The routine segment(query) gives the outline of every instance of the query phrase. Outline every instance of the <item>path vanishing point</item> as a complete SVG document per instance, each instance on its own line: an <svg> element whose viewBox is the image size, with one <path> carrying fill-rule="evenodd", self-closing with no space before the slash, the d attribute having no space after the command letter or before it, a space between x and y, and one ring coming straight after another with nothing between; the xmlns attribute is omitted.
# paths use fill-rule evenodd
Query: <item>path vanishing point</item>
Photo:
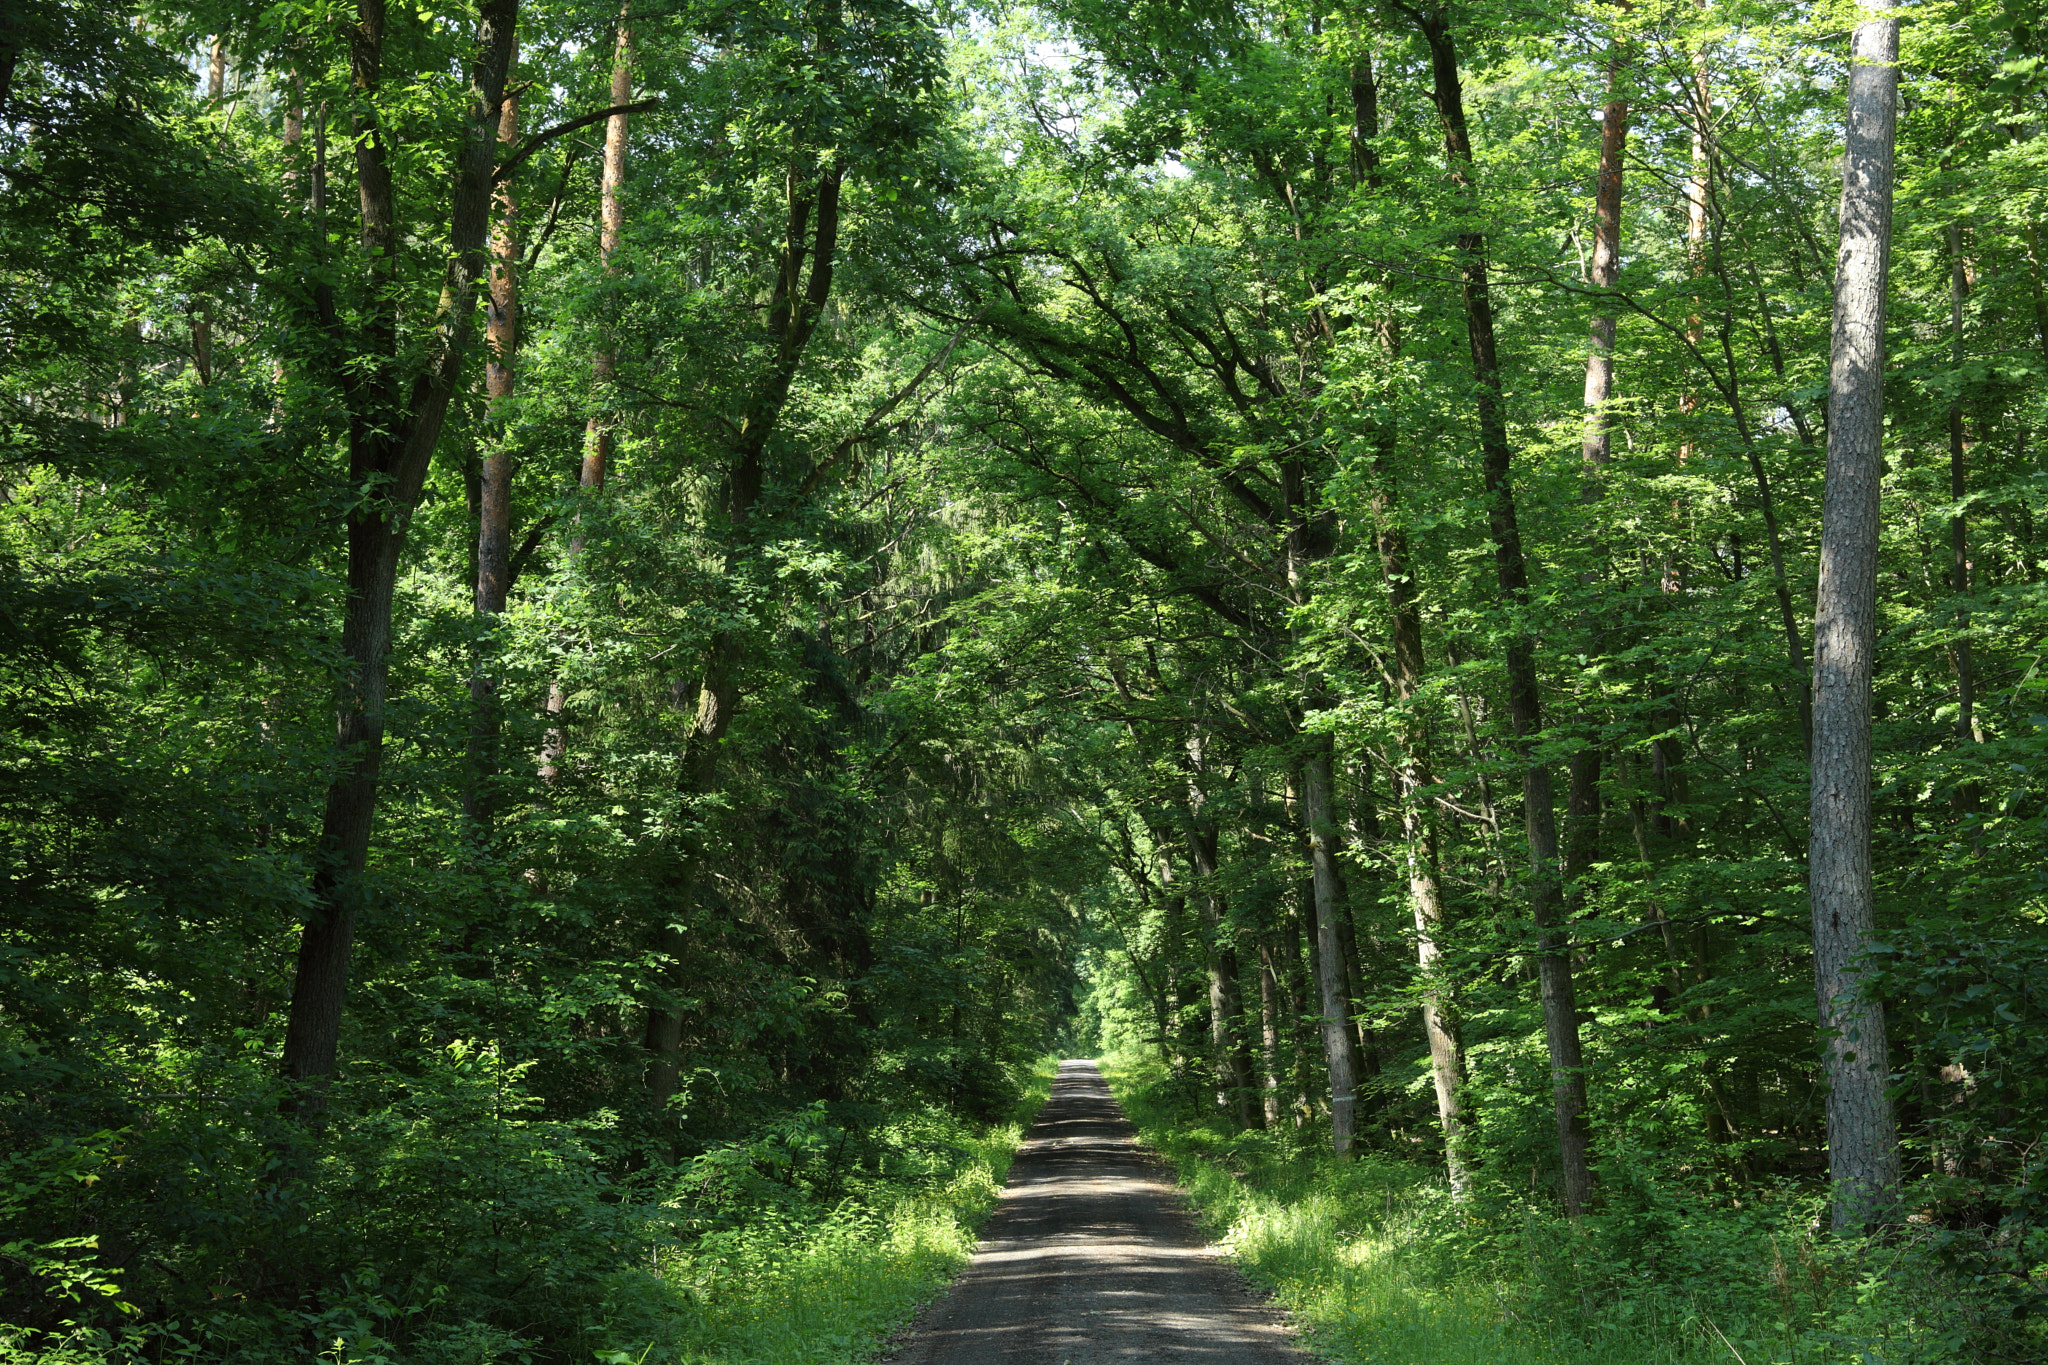
<svg viewBox="0 0 2048 1365"><path fill-rule="evenodd" d="M897 1365L1117 1365L1150 1361L1192 1365L1310 1365L1311 1358L1295 1348L1279 1312L1253 1295L1234 1269L1214 1255L1159 1165L1138 1151L1133 1131L1093 1061L1062 1061L1051 1094L1013 1164L1006 1189L968 1271L882 1359Z"/></svg>

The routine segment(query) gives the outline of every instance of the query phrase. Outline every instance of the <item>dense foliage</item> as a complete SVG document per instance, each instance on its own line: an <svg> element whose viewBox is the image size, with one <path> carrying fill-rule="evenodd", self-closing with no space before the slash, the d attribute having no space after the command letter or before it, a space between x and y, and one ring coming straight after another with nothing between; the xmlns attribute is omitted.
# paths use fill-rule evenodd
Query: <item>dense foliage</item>
<svg viewBox="0 0 2048 1365"><path fill-rule="evenodd" d="M0 1353L143 1351L208 1359L663 1359L718 1349L805 1265L902 1249L905 1269L841 1355L955 1256L1036 1058L1056 1044L1145 1054L1182 1122L1283 1165L1318 1147L1348 1159L1273 1189L1444 1190L1413 1225L1443 1282L1512 1259L1504 1229L1564 1218L1599 1254L1543 1265L1550 1300L1612 1327L1656 1285L1700 1273L1641 1228L1725 1217L1728 1249L1826 1201L1828 1128L1804 860L1846 33L1856 13L1784 0L1507 5L1057 4L955 9L884 0L125 5L53 0L0 26L0 701L13 742L0 775ZM1810 1307L1890 1294L1908 1321L1931 1276L1966 1307L1884 1342L1853 1322L1796 1359L2031 1358L2045 1252L2048 947L2048 513L2043 36L2023 7L1926 1L1906 11L1891 261L1873 770L1876 925L1858 980L1883 1005L1905 1180L1868 1242L1807 1232Z"/></svg>

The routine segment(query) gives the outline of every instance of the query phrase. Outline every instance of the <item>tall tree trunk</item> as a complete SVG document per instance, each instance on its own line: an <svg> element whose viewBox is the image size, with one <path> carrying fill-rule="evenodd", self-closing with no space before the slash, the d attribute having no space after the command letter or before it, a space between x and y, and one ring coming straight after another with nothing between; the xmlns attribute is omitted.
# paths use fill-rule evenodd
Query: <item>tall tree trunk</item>
<svg viewBox="0 0 2048 1365"><path fill-rule="evenodd" d="M1793 604L1772 486L1741 400L1739 374L1733 352L1734 294L1728 270L1724 239L1717 229L1710 258L1722 290L1723 300L1720 341L1727 378L1724 394L1758 492L1760 514L1764 520L1775 595L1779 606L1779 619L1793 676L1805 681L1809 676L1804 643ZM1762 286L1751 263L1751 275L1758 301L1756 315L1763 320L1766 343L1781 390L1787 379L1786 366ZM1803 751L1810 753L1812 741L1811 697L1804 684L1798 693L1797 710ZM1816 454L1809 426L1800 410L1786 394L1781 401L1807 454Z"/></svg>
<svg viewBox="0 0 2048 1365"><path fill-rule="evenodd" d="M621 192L627 169L628 129L626 113L613 113L607 120L601 188L600 253L604 272L609 278L615 271L614 260L622 234L624 213ZM588 419L580 484L586 489L601 490L612 454L612 433L615 419L610 412L599 412ZM631 32L626 10L622 8L618 23L610 90L611 106L617 109L632 102ZM617 360L608 335L593 359L593 382L601 402L609 403Z"/></svg>
<svg viewBox="0 0 2048 1365"><path fill-rule="evenodd" d="M193 368L202 386L211 386L214 373L213 340L213 309L211 299L202 297L194 301L192 307L192 338ZM226 68L225 34L214 34L211 40L208 65L207 92L209 103L217 109L224 97Z"/></svg>
<svg viewBox="0 0 2048 1365"><path fill-rule="evenodd" d="M1278 1128L1283 1120L1281 1045L1281 1029L1282 997L1276 970L1275 954L1269 937L1263 936L1258 946L1259 958L1258 974L1260 990L1261 1058L1263 1065L1263 1108L1266 1128Z"/></svg>
<svg viewBox="0 0 2048 1365"><path fill-rule="evenodd" d="M1574 985L1561 912L1553 786L1548 765L1536 761L1534 748L1543 726L1533 643L1524 620L1517 620L1510 631L1505 656L1508 710L1523 777L1524 819L1531 864L1530 903L1538 934L1537 957L1567 1215L1578 1217L1590 1196L1589 1137ZM1495 546L1496 576L1504 607L1520 616L1529 608L1527 567L1520 539L1483 233L1468 229L1458 235L1463 300L1476 390L1484 486L1489 499L1489 531ZM1422 15L1422 31L1430 49L1435 101L1444 130L1447 157L1453 177L1469 197L1473 194L1472 157L1455 46L1442 13Z"/></svg>
<svg viewBox="0 0 2048 1365"><path fill-rule="evenodd" d="M1408 889L1417 935L1418 965L1425 983L1421 1019L1428 1048L1448 1176L1454 1198L1463 1198L1469 1187L1460 1086L1466 1070L1462 1048L1448 1005L1448 992L1435 969L1447 920L1439 883L1435 824L1425 792L1431 781L1426 728L1415 704L1425 669L1418 585L1399 508L1394 462L1398 433L1390 417L1374 430L1374 493L1375 543L1390 611L1395 691L1403 707L1401 768L1392 785L1399 812ZM1355 177L1374 192L1381 188L1380 162L1376 147L1380 129L1375 75L1368 59L1354 66L1353 83ZM1379 343L1390 362L1398 358L1402 341L1398 323L1390 319L1379 324Z"/></svg>
<svg viewBox="0 0 2048 1365"><path fill-rule="evenodd" d="M1596 290L1611 290L1618 281L1624 169L1629 108L1623 89L1624 53L1620 40L1610 40L1607 74L1608 97L1603 107L1600 158L1596 185L1594 246L1588 282ZM1601 299L1592 322L1584 389L1585 425L1581 456L1588 469L1598 471L1609 462L1613 424L1612 410L1617 315L1609 300Z"/></svg>
<svg viewBox="0 0 2048 1365"><path fill-rule="evenodd" d="M1352 1005L1340 919L1345 913L1343 884L1338 860L1340 841L1333 809L1333 756L1329 735L1309 735L1301 766L1302 813L1308 836L1315 916L1317 986L1321 1005L1323 1042L1329 1072L1333 1151L1340 1161L1352 1158L1357 1132L1357 1056L1351 1020Z"/></svg>
<svg viewBox="0 0 2048 1365"><path fill-rule="evenodd" d="M497 128L513 47L519 0L483 0L467 129L456 161L441 308L423 358L407 376L398 372L396 205L385 137L376 113L385 33L384 0L359 0L349 51L356 106L356 147L361 239L370 263L366 285L372 314L357 348L378 361L374 374L347 363L334 378L350 410L350 481L358 493L347 519L347 578L341 642L347 668L337 710L336 768L328 790L314 865L310 914L301 936L283 1054L283 1073L300 1087L291 1107L309 1117L322 1107L324 1083L335 1070L357 918L377 802L395 583L408 520L416 505L474 326L470 298L483 277ZM315 288L314 298L323 326L333 334L344 329L329 291Z"/></svg>
<svg viewBox="0 0 2048 1365"><path fill-rule="evenodd" d="M1396 779L1408 892L1417 936L1418 965L1424 981L1421 1021L1431 1060L1431 1071L1452 1196L1462 1199L1471 1185L1459 1088L1464 1080L1465 1059L1451 1013L1448 987L1436 970L1448 921L1438 876L1437 829L1427 791L1432 782L1426 729L1416 707L1426 665L1417 585L1391 470L1392 430L1382 433L1376 456L1377 489L1375 493L1376 545L1390 610L1395 692L1404 710L1402 729L1402 768Z"/></svg>
<svg viewBox="0 0 2048 1365"><path fill-rule="evenodd" d="M1299 903L1284 919L1282 944L1290 1027L1294 1122L1298 1128L1311 1120L1315 1087L1314 1060L1317 1050L1317 1011L1312 1005L1312 977L1305 948L1313 933L1304 934L1304 927L1312 925L1314 892L1305 878L1300 885Z"/></svg>
<svg viewBox="0 0 2048 1365"><path fill-rule="evenodd" d="M1218 883L1218 832L1198 779L1205 766L1202 739L1198 733L1187 741L1189 825L1186 838L1190 864L1198 881L1205 936L1212 1051L1216 1059L1218 1098L1242 1128L1259 1127L1264 1114L1253 1105L1258 1086L1245 1021L1240 985L1240 964L1223 894Z"/></svg>
<svg viewBox="0 0 2048 1365"><path fill-rule="evenodd" d="M1627 140L1628 102L1621 92L1625 64L1622 44L1610 39L1607 74L1608 98L1603 106L1600 162L1596 181L1594 246L1588 282L1595 289L1610 290L1618 283L1623 197L1623 165ZM1592 321L1584 389L1585 427L1582 443L1582 502L1596 504L1603 495L1602 477L1611 457L1614 358L1617 318L1610 303L1603 299ZM1591 734L1569 758L1563 876L1567 922L1583 907L1588 892L1583 881L1598 855L1599 791L1602 751ZM1589 634L1597 631L1599 623L1588 619Z"/></svg>
<svg viewBox="0 0 2048 1365"><path fill-rule="evenodd" d="M480 854L493 833L493 792L502 720L498 675L500 619L506 608L511 574L512 458L509 423L518 339L518 262L517 201L510 177L497 186L498 216L492 235L486 334L486 439L492 444L482 463L478 506L477 577L474 607L478 633L475 664L470 681L472 711L464 805L469 838ZM502 160L514 151L519 138L517 95L506 94L497 131Z"/></svg>
<svg viewBox="0 0 2048 1365"><path fill-rule="evenodd" d="M1190 1074L1190 1059L1196 1051L1188 1043L1186 984L1186 898L1174 873L1165 829L1155 827L1153 834L1160 883L1164 895L1162 930L1168 1017L1171 1025L1174 1059L1171 1069L1191 1101L1199 1099Z"/></svg>
<svg viewBox="0 0 2048 1365"><path fill-rule="evenodd" d="M1827 1119L1834 1227L1851 1232L1886 1217L1896 1196L1900 1165L1894 1117L1886 1089L1889 1065L1883 1004L1866 997L1859 962L1875 931L1871 858L1871 712L1882 469L1884 336L1896 121L1898 25L1889 0L1873 0L1870 16L1854 30L1849 78L1840 243L1835 279L1826 476L1814 646L1814 711L1809 868L1818 1009L1828 1083Z"/></svg>
<svg viewBox="0 0 2048 1365"><path fill-rule="evenodd" d="M622 235L624 211L621 191L627 171L628 114L620 112L607 118L600 200L600 260L607 278L615 273L614 257ZM587 496L602 491L613 452L614 413L602 410L588 418L578 483ZM566 705L566 692L559 677L551 682L544 709L551 721L544 734L539 776L549 784L557 779L567 742L559 719ZM632 102L631 38L627 9L622 7L619 17L610 87L611 107L617 109ZM601 401L609 403L616 372L616 354L610 334L604 336L592 363L593 381ZM580 525L570 534L570 554L580 553L585 540Z"/></svg>
<svg viewBox="0 0 2048 1365"><path fill-rule="evenodd" d="M2048 290L2044 290L2043 271L2043 255L2040 243L2039 223L2029 222L2025 230L2026 253L2029 269L2030 300L2035 323L2037 345L2041 352L2044 362L2048 362Z"/></svg>

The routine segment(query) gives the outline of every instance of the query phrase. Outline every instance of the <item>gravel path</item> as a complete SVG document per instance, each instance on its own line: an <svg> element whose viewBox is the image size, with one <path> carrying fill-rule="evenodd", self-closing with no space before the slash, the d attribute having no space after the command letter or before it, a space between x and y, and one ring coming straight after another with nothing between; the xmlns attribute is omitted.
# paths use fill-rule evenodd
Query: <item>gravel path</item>
<svg viewBox="0 0 2048 1365"><path fill-rule="evenodd" d="M1188 1365L1309 1365L1312 1359L1295 1348L1278 1312L1255 1297L1232 1267L1215 1257L1159 1166L1138 1152L1131 1129L1093 1061L1063 1061L1049 1099L1011 1168L1007 1187L969 1270L882 1359L905 1365L1107 1365L1129 1362L1184 1362Z"/></svg>

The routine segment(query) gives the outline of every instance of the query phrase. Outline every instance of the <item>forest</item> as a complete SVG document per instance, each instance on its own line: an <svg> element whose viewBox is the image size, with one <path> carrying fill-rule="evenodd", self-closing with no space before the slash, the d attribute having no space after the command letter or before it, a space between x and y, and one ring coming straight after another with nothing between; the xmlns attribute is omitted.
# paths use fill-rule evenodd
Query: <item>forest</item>
<svg viewBox="0 0 2048 1365"><path fill-rule="evenodd" d="M1389 1365L2048 1361L2048 1278L2048 17L2007 0L538 0L35 0L0 11L0 773L0 1364L837 1362L864 1359L971 1251L1054 1057L1094 1057L1224 1243L1336 1359Z"/></svg>

